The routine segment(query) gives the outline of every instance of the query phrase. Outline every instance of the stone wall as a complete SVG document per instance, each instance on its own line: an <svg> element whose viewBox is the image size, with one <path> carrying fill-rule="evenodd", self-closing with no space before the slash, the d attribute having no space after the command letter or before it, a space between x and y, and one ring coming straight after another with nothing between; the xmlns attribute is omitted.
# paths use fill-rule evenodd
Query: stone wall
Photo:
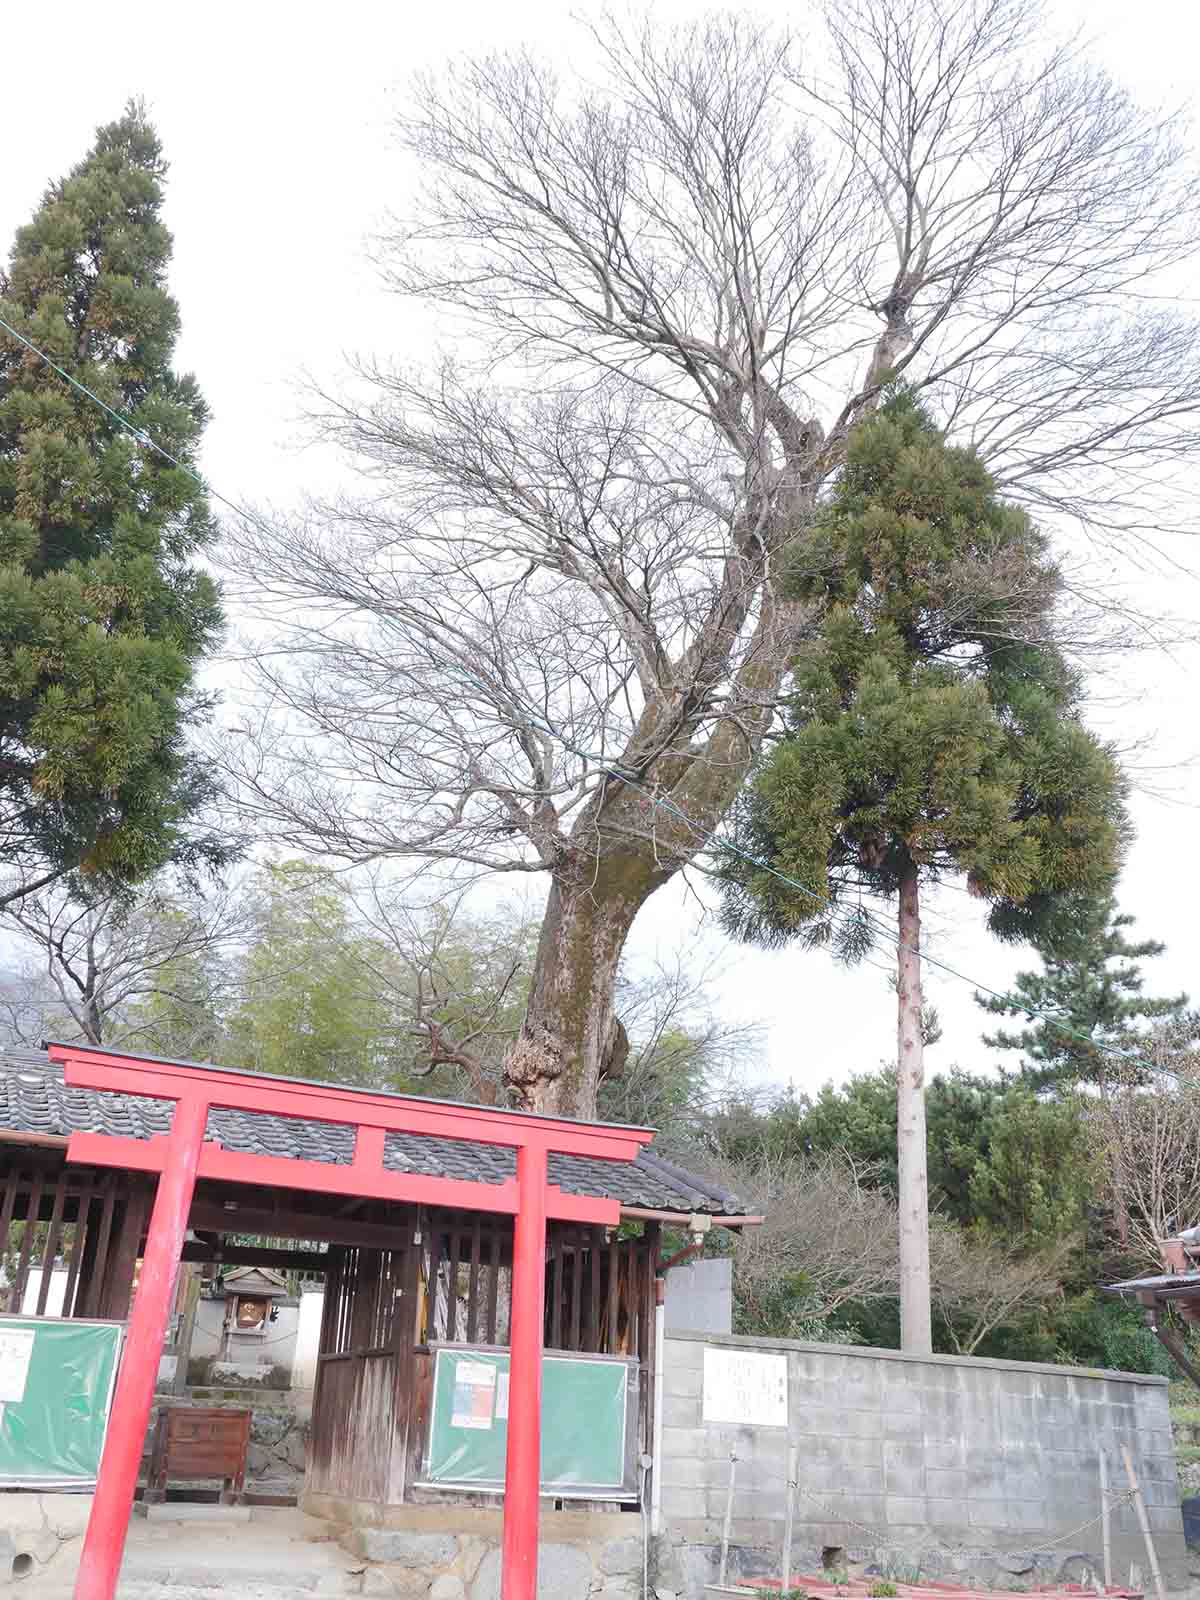
<svg viewBox="0 0 1200 1600"><path fill-rule="evenodd" d="M201 1406L229 1406L236 1409L250 1408L252 1414L247 1458L246 1489L251 1493L287 1498L298 1498L303 1486L311 1424L310 1404L294 1404L290 1397L266 1398L258 1391L214 1390L194 1390L189 1396L169 1399L170 1404L185 1404L188 1399ZM159 1404L157 1400L152 1410L143 1453L142 1479L147 1475ZM178 1484L181 1489L207 1487L203 1482Z"/></svg>
<svg viewBox="0 0 1200 1600"><path fill-rule="evenodd" d="M811 1573L827 1562L898 1577L967 1578L1006 1585L1055 1579L1070 1556L1101 1557L1099 1463L1103 1451L1114 1492L1126 1489L1120 1446L1128 1446L1144 1490L1159 1557L1169 1586L1183 1587L1188 1579L1165 1379L1081 1369L952 1357L915 1358L888 1351L699 1335L666 1340L661 1514L690 1598L715 1580L732 1453L737 1454L729 1576L774 1576L780 1569L790 1450L797 1452L793 1573ZM766 1353L786 1360L786 1426L751 1426L705 1420L705 1349ZM1126 1502L1113 1511L1114 1579L1124 1581L1133 1562L1147 1575L1146 1555L1133 1508ZM1078 1560L1066 1574L1080 1576Z"/></svg>
<svg viewBox="0 0 1200 1600"><path fill-rule="evenodd" d="M37 1575L40 1569L56 1555L61 1545L83 1535L92 1504L91 1494L19 1491L0 1492L0 1591Z"/></svg>
<svg viewBox="0 0 1200 1600"><path fill-rule="evenodd" d="M341 1544L365 1564L363 1594L412 1600L500 1600L502 1518L499 1511L461 1505L380 1508L389 1526L346 1528ZM577 1511L544 1512L540 1523L539 1594L547 1600L642 1600L643 1532L641 1515ZM319 1497L313 1497L306 1508L320 1515Z"/></svg>

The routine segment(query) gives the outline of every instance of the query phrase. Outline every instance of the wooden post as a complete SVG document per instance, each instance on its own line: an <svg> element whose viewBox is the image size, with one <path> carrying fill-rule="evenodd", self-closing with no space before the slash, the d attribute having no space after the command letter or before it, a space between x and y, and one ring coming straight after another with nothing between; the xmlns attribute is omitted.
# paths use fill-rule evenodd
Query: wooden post
<svg viewBox="0 0 1200 1600"><path fill-rule="evenodd" d="M1099 1459L1103 1564L1103 1579L1106 1592L1113 1585L1111 1542L1111 1519L1107 1459L1102 1449Z"/></svg>
<svg viewBox="0 0 1200 1600"><path fill-rule="evenodd" d="M75 1600L114 1600L157 1376L208 1115L207 1101L196 1096L176 1103L168 1145L168 1157L159 1179L145 1254L116 1385L110 1424L102 1456L75 1589Z"/></svg>
<svg viewBox="0 0 1200 1600"><path fill-rule="evenodd" d="M1158 1600L1166 1600L1166 1594L1149 1523L1149 1519L1140 1485L1136 1476L1128 1447L1122 1445L1122 1455L1139 1525L1141 1529Z"/></svg>
<svg viewBox="0 0 1200 1600"><path fill-rule="evenodd" d="M731 1448L729 1476L721 1546L719 1577L719 1587L724 1588L726 1584L729 1544L731 1538L736 1472L736 1450Z"/></svg>
<svg viewBox="0 0 1200 1600"><path fill-rule="evenodd" d="M177 1347L177 1364L174 1390L177 1395L183 1394L187 1386L187 1376L201 1291L201 1273L194 1267L186 1267L183 1282L183 1309Z"/></svg>
<svg viewBox="0 0 1200 1600"><path fill-rule="evenodd" d="M544 1343L547 1151L537 1146L521 1146L517 1155L520 1208L515 1219L510 1348L510 1405L508 1423L503 1527L502 1600L537 1600L537 1577L540 1477L542 1357Z"/></svg>
<svg viewBox="0 0 1200 1600"><path fill-rule="evenodd" d="M789 1451L787 1479L787 1495L782 1556L782 1566L781 1581L782 1590L786 1593L791 1587L791 1566L795 1500L798 1466L798 1448L793 1445Z"/></svg>

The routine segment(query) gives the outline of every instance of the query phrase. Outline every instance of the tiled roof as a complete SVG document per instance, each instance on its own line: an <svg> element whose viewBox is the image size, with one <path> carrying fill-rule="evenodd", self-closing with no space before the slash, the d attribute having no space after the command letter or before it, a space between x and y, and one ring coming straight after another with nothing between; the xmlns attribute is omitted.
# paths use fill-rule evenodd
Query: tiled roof
<svg viewBox="0 0 1200 1600"><path fill-rule="evenodd" d="M101 1132L144 1139L169 1130L172 1105L166 1101L66 1086L62 1069L43 1052L7 1050L0 1054L0 1131L65 1136L77 1131ZM645 1150L631 1163L603 1161L568 1155L550 1155L549 1180L568 1192L616 1198L624 1206L663 1211L735 1217L747 1215L749 1208L732 1193ZM235 1153L275 1155L348 1166L353 1159L354 1133L349 1126L215 1108L209 1112L208 1135ZM383 1162L388 1170L498 1183L515 1174L515 1151L502 1146L404 1133L387 1134Z"/></svg>
<svg viewBox="0 0 1200 1600"><path fill-rule="evenodd" d="M1192 1271L1154 1275L1120 1282L1106 1286L1108 1292L1119 1293L1150 1291L1169 1297L1194 1298L1200 1295L1200 1271Z"/></svg>

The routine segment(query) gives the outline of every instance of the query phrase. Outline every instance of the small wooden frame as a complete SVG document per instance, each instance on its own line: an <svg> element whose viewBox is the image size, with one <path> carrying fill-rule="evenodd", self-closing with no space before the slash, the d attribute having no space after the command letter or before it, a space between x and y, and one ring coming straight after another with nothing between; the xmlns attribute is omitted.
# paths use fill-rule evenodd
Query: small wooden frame
<svg viewBox="0 0 1200 1600"><path fill-rule="evenodd" d="M222 1481L221 1503L239 1504L244 1497L247 1452L251 1420L250 1409L220 1407L164 1406L159 1410L153 1442L148 1482L144 1499L149 1504L164 1502L168 1481L218 1479Z"/></svg>

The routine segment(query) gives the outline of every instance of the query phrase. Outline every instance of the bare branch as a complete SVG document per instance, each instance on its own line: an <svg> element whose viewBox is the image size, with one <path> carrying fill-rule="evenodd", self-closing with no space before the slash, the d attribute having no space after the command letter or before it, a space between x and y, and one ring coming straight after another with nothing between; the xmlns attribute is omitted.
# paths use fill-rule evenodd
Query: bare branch
<svg viewBox="0 0 1200 1600"><path fill-rule="evenodd" d="M380 244L380 264L394 289L454 318L459 355L424 373L362 361L350 394L314 396L315 425L359 463L363 491L271 528L261 519L232 531L230 564L271 635L255 656L240 735L218 750L242 812L291 848L356 865L414 859L478 872L547 873L552 887L526 1018L506 1072L523 1104L589 1113L616 1042L612 1000L623 942L643 901L712 840L767 733L796 648L812 624L782 583L789 556L844 455L848 432L895 376L926 392L1015 498L1115 543L1176 525L1166 505L1200 440L1200 328L1161 298L1197 249L1198 189L1179 131L1050 36L1033 0L851 0L828 11L828 63L800 59L791 40L735 16L669 29L604 21L586 29L597 82L563 81L527 53L468 60L418 82L398 133L425 185L415 215Z"/></svg>

